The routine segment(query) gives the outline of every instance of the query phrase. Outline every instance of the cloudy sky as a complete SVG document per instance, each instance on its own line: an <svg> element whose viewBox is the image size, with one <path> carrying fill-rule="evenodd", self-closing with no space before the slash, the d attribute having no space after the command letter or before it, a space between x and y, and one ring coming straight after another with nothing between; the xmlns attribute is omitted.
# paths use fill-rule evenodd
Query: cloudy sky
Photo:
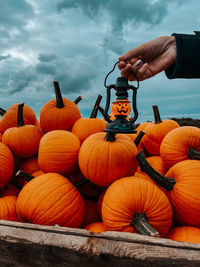
<svg viewBox="0 0 200 267"><path fill-rule="evenodd" d="M200 0L106 0L22 0L0 0L0 88L1 100L0 107L6 109L13 103L24 102L33 108L38 118L42 107L47 101L54 98L53 80L59 81L63 96L73 100L80 95L84 98L78 105L84 118L88 116L98 94L103 95L102 106L105 102L105 93L104 80L105 76L112 68L118 57L130 49L144 42L162 35L170 35L175 32L192 34L194 30L200 30L200 18L199 14ZM200 118L200 79L180 79L168 80L163 72L151 79L141 82L137 97L139 114L138 121L152 120L152 105L158 105L162 118L177 117L185 117ZM117 68L114 73L108 78L108 83L115 83L115 78L121 74Z"/></svg>

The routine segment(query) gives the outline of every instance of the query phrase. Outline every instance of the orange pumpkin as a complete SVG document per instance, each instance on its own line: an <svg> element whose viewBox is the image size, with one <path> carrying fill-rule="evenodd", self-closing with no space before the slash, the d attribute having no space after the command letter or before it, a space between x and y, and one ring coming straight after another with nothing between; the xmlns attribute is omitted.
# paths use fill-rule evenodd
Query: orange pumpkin
<svg viewBox="0 0 200 267"><path fill-rule="evenodd" d="M152 183L146 180L132 176L133 177L125 177L116 181L109 186L104 196L102 206L102 214L103 222L108 231L134 232L138 232L146 235L157 236L161 235L163 237L167 235L172 223L172 209L169 201L165 193Z"/></svg>
<svg viewBox="0 0 200 267"><path fill-rule="evenodd" d="M77 164L79 151L80 147L80 142L78 138L72 133L67 131L61 130L55 130L45 134L41 139L39 147L38 157L38 161L39 169L46 173L49 172L56 172L62 174L66 174L71 172L77 168Z"/></svg>
<svg viewBox="0 0 200 267"><path fill-rule="evenodd" d="M181 226L171 229L171 230L167 236L167 238L171 239L175 241L183 242L196 243L200 243L200 228L189 226Z"/></svg>
<svg viewBox="0 0 200 267"><path fill-rule="evenodd" d="M16 198L19 194L20 190L18 188L11 184L7 184L4 188L4 189L1 190L1 194L3 197L8 196L16 196Z"/></svg>
<svg viewBox="0 0 200 267"><path fill-rule="evenodd" d="M164 120L162 121L160 117L159 111L157 106L153 106L154 111L155 123L152 123L148 125L145 129L145 134L142 140L142 143L145 149L150 155L159 156L160 154L160 146L163 139L166 135L168 133L172 130L176 128L180 127L178 123L176 121L172 120Z"/></svg>
<svg viewBox="0 0 200 267"><path fill-rule="evenodd" d="M8 128L15 127L17 126L17 121L18 105L20 104L13 104L6 110L0 109L0 115L2 116L0 120L0 132L4 133ZM25 125L28 124L34 125L36 122L36 116L32 108L25 104L24 106L23 119Z"/></svg>
<svg viewBox="0 0 200 267"><path fill-rule="evenodd" d="M0 131L0 143L2 140L2 133Z"/></svg>
<svg viewBox="0 0 200 267"><path fill-rule="evenodd" d="M174 211L174 217L176 221L180 225L186 225L200 227L200 172L200 161L196 160L186 160L179 162L172 166L164 176L155 171L148 163L143 154L141 150L137 156L138 161L141 168L144 171L160 186L164 187L166 191Z"/></svg>
<svg viewBox="0 0 200 267"><path fill-rule="evenodd" d="M43 132L46 133L53 130L64 130L71 131L72 127L76 120L77 120L82 117L81 116L79 109L76 104L72 101L66 98L62 98L62 97L60 89L58 82L54 82L54 87L56 95L56 99L51 100L46 103L42 108L40 112L40 126Z"/></svg>
<svg viewBox="0 0 200 267"><path fill-rule="evenodd" d="M44 225L53 225L57 224L61 226L72 227L80 227L82 224L84 216L84 201L80 194L74 186L70 183L68 179L59 174L53 173L48 173L36 177L26 184L21 190L17 200L17 212L19 219L23 222L27 222Z"/></svg>
<svg viewBox="0 0 200 267"><path fill-rule="evenodd" d="M16 208L17 197L12 195L8 196L2 196L1 194L0 199L0 220L17 221L18 221L17 217Z"/></svg>
<svg viewBox="0 0 200 267"><path fill-rule="evenodd" d="M88 230L92 232L99 233L104 232L106 231L106 227L104 226L103 222L96 222L92 223L86 226L84 229Z"/></svg>
<svg viewBox="0 0 200 267"><path fill-rule="evenodd" d="M135 157L138 151L137 147L129 137L125 135L121 134L107 133L97 133L90 136L85 140L80 149L78 160L80 169L84 176L94 183L101 186L105 187L109 185L114 181L122 177L127 176L133 175L136 170L138 166L137 161Z"/></svg>
<svg viewBox="0 0 200 267"><path fill-rule="evenodd" d="M196 127L190 126L185 126L174 129L167 134L162 141L160 148L160 154L167 168L169 168L175 164L181 161L189 159L196 159L200 160L200 129Z"/></svg>
<svg viewBox="0 0 200 267"><path fill-rule="evenodd" d="M37 155L38 151L39 143L42 136L42 134L38 128L34 125L25 125L23 119L23 109L24 103L18 105L18 117L17 121L18 125L17 127L12 127L6 130L3 134L2 138L2 142L8 146L15 156L19 157L20 158L29 158Z"/></svg>
<svg viewBox="0 0 200 267"><path fill-rule="evenodd" d="M4 144L0 142L0 187L1 189L5 187L5 186L11 179L13 174L14 168L14 158L12 153L8 147Z"/></svg>

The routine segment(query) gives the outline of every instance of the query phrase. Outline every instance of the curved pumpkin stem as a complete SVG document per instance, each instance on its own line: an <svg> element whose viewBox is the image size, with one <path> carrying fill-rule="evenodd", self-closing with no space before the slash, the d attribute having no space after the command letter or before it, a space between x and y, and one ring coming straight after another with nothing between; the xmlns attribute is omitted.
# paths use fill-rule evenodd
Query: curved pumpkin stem
<svg viewBox="0 0 200 267"><path fill-rule="evenodd" d="M17 171L16 176L19 177L23 178L24 180L28 182L32 180L34 177L35 179L35 177L26 172L22 170L18 170L20 171Z"/></svg>
<svg viewBox="0 0 200 267"><path fill-rule="evenodd" d="M22 103L18 105L17 121L17 127L21 127L24 126L23 113L23 111L24 103Z"/></svg>
<svg viewBox="0 0 200 267"><path fill-rule="evenodd" d="M189 148L188 154L188 158L195 160L200 160L200 152L191 148Z"/></svg>
<svg viewBox="0 0 200 267"><path fill-rule="evenodd" d="M82 179L74 183L73 185L78 189L87 184L89 181L87 178L82 178Z"/></svg>
<svg viewBox="0 0 200 267"><path fill-rule="evenodd" d="M2 108L0 108L0 115L3 116L6 112L7 111Z"/></svg>
<svg viewBox="0 0 200 267"><path fill-rule="evenodd" d="M156 237L160 237L160 234L150 225L146 216L145 213L141 213L135 212L131 222L130 225L134 227L140 234Z"/></svg>
<svg viewBox="0 0 200 267"><path fill-rule="evenodd" d="M74 101L75 104L77 104L82 100L82 96L78 96Z"/></svg>
<svg viewBox="0 0 200 267"><path fill-rule="evenodd" d="M108 132L104 138L107 140L105 141L114 142L116 140L115 135L117 134L113 132Z"/></svg>
<svg viewBox="0 0 200 267"><path fill-rule="evenodd" d="M161 119L159 110L157 105L153 105L152 107L153 107L154 116L155 122L155 124L161 123L163 121Z"/></svg>
<svg viewBox="0 0 200 267"><path fill-rule="evenodd" d="M57 81L55 81L53 82L54 86L54 90L56 95L56 107L61 108L65 107L64 106L63 100L59 84Z"/></svg>
<svg viewBox="0 0 200 267"><path fill-rule="evenodd" d="M134 142L137 147L139 146L137 145L139 145L141 140L143 137L145 133L145 131L141 130L137 136Z"/></svg>
<svg viewBox="0 0 200 267"><path fill-rule="evenodd" d="M152 168L152 167L148 162L145 157L142 151L140 151L136 156L137 160L142 171L143 171L154 181L160 186L161 186L168 191L171 191L173 188L176 182L174 178L169 178L162 175Z"/></svg>
<svg viewBox="0 0 200 267"><path fill-rule="evenodd" d="M100 104L102 97L103 96L99 94L96 100L95 104L91 113L90 118L96 118L98 113L98 108Z"/></svg>

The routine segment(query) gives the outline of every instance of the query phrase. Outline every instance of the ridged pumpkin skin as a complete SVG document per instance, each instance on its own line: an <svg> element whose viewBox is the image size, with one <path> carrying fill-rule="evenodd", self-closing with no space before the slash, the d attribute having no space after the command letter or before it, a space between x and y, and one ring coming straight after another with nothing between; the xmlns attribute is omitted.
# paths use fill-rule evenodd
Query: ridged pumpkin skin
<svg viewBox="0 0 200 267"><path fill-rule="evenodd" d="M171 239L175 241L183 242L196 243L200 243L200 228L189 226L181 226L171 229L171 230L167 236L167 238Z"/></svg>
<svg viewBox="0 0 200 267"><path fill-rule="evenodd" d="M72 128L72 132L79 138L81 145L85 139L91 135L98 132L103 132L105 128L107 123L101 119L97 118L79 118L74 124Z"/></svg>
<svg viewBox="0 0 200 267"><path fill-rule="evenodd" d="M108 231L137 232L135 228L130 225L135 212L141 213L145 213L148 220L152 227L158 231L162 237L166 236L171 226L172 222L172 209L169 201L165 193L152 183L141 178L137 178L133 176L134 177L127 177L119 179L109 186L104 196L102 206L102 214L103 222L106 227Z"/></svg>
<svg viewBox="0 0 200 267"><path fill-rule="evenodd" d="M42 108L40 112L40 126L43 132L46 133L50 131L57 130L62 130L71 131L72 127L76 120L77 120L82 117L81 116L80 111L76 104L72 101L66 98L63 98L64 107L60 108L56 107L56 99L51 100L46 103Z"/></svg>
<svg viewBox="0 0 200 267"><path fill-rule="evenodd" d="M116 140L113 142L108 141L104 138L106 134L104 133L97 133L88 137L83 143L80 149L79 156L78 160L80 169L84 176L94 183L101 186L108 186L114 181L120 178L125 176L129 176L133 175L138 166L138 163L135 157L138 151L137 148L133 142L128 136L121 134L116 134Z"/></svg>
<svg viewBox="0 0 200 267"><path fill-rule="evenodd" d="M185 126L178 128L174 129L167 134L164 138L161 144L160 149L160 153L167 168L169 168L175 164L181 161L191 159L188 157L189 149L190 148L191 148L199 152L200 152L200 129L196 127L190 126Z"/></svg>
<svg viewBox="0 0 200 267"><path fill-rule="evenodd" d="M14 104L10 106L5 113L0 119L0 132L4 132L9 128L18 126L17 125L17 119L18 105L20 104ZM33 109L27 105L24 105L23 114L24 125L25 124L29 124L34 125L36 121L36 116Z"/></svg>
<svg viewBox="0 0 200 267"><path fill-rule="evenodd" d="M21 127L13 127L6 130L3 134L2 138L2 142L8 146L15 156L24 159L36 156L37 155L39 146L40 140L43 135L39 129L36 126L32 125L25 125Z"/></svg>
<svg viewBox="0 0 200 267"><path fill-rule="evenodd" d="M11 180L13 174L14 168L14 158L12 153L8 147L4 144L0 142L0 188L4 188L7 183Z"/></svg>
<svg viewBox="0 0 200 267"><path fill-rule="evenodd" d="M166 135L168 133L172 130L178 127L180 127L178 123L172 120L164 120L161 122L156 124L156 123L149 124L145 129L145 134L143 138L142 139L142 143L147 152L151 155L158 156L160 155L160 146L163 139Z"/></svg>
<svg viewBox="0 0 200 267"><path fill-rule="evenodd" d="M176 182L172 190L167 193L171 203L174 210L174 215L177 222L181 225L186 225L200 227L200 168L200 161L194 160L186 160L178 163L172 166L166 174L165 176L174 178Z"/></svg>
<svg viewBox="0 0 200 267"><path fill-rule="evenodd" d="M44 225L53 225L57 224L61 226L72 227L80 227L82 223L84 215L84 201L77 189L63 176L55 173L49 173L47 174L41 175L35 178L26 184L22 189L18 197L17 204L17 212L19 219L23 222L27 222Z"/></svg>
<svg viewBox="0 0 200 267"><path fill-rule="evenodd" d="M66 174L73 170L77 167L78 155L80 147L80 142L78 138L72 133L67 131L61 130L54 130L44 135L41 139L39 147L38 158L38 163L40 170L46 173L49 172L56 172L62 174Z"/></svg>
<svg viewBox="0 0 200 267"><path fill-rule="evenodd" d="M98 233L105 232L106 230L106 228L102 222L95 222L93 223L92 223L86 226L84 229L88 230L92 232Z"/></svg>
<svg viewBox="0 0 200 267"><path fill-rule="evenodd" d="M0 197L0 220L17 221L18 221L17 217L16 208L17 197L15 196L3 196L5 197Z"/></svg>
<svg viewBox="0 0 200 267"><path fill-rule="evenodd" d="M0 143L2 140L2 133L0 131Z"/></svg>
<svg viewBox="0 0 200 267"><path fill-rule="evenodd" d="M16 196L16 198L19 194L20 190L18 188L11 184L7 184L3 190L1 190L1 194L3 197L8 196Z"/></svg>

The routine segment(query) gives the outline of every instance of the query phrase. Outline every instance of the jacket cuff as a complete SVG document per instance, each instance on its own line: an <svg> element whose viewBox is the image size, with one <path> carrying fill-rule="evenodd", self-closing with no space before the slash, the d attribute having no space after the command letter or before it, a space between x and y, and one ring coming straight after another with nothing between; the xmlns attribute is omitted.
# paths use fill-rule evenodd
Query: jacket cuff
<svg viewBox="0 0 200 267"><path fill-rule="evenodd" d="M177 34L175 33L171 35L174 36L176 41L176 46L177 52L176 63L172 65L168 68L165 71L166 76L170 79L179 78L200 78L200 34L198 33L194 35L184 34Z"/></svg>

